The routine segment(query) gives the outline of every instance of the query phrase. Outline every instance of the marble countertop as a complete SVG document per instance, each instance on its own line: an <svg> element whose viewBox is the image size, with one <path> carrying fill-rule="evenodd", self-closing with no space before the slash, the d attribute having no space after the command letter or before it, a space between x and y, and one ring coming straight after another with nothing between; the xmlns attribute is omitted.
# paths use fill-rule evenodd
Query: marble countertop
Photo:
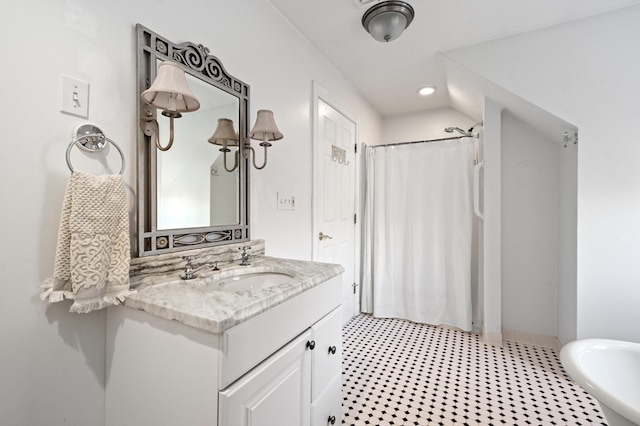
<svg viewBox="0 0 640 426"><path fill-rule="evenodd" d="M144 284L137 287L137 293L128 297L123 305L166 319L176 320L190 326L214 333L220 333L257 315L303 292L344 272L341 265L267 257L251 258L251 266L241 266L236 262L221 267L220 271L202 270L196 272L197 278L190 280L182 280L178 274L162 274L147 278ZM236 292L212 290L212 282L235 275L239 269L244 273L277 272L292 275L292 279L276 286L253 290L235 291Z"/></svg>

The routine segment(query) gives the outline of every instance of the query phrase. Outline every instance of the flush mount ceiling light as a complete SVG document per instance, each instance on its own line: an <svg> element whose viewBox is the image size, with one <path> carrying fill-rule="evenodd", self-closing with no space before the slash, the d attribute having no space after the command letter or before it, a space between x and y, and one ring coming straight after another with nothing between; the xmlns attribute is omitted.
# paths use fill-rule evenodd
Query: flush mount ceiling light
<svg viewBox="0 0 640 426"><path fill-rule="evenodd" d="M403 1L384 1L375 5L366 11L362 18L362 25L372 36L376 40L380 42L387 42L392 41L399 37L402 33L410 24L414 17L414 10L409 4Z"/></svg>
<svg viewBox="0 0 640 426"><path fill-rule="evenodd" d="M417 92L422 96L427 96L432 94L436 91L436 87L432 86L427 86L420 88Z"/></svg>

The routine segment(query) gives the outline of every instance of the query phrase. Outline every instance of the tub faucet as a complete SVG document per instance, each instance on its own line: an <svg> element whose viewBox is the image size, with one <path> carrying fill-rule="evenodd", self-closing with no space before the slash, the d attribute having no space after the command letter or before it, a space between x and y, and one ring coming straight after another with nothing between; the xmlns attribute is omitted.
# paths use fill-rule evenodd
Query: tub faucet
<svg viewBox="0 0 640 426"><path fill-rule="evenodd" d="M183 256L182 258L187 261L185 268L184 275L179 276L184 280L190 280L196 278L191 260L196 256L190 255L188 256Z"/></svg>
<svg viewBox="0 0 640 426"><path fill-rule="evenodd" d="M243 266L248 266L250 265L249 260L251 257L246 251L247 249L251 249L251 247L247 246L241 248L242 252L241 261L240 265Z"/></svg>

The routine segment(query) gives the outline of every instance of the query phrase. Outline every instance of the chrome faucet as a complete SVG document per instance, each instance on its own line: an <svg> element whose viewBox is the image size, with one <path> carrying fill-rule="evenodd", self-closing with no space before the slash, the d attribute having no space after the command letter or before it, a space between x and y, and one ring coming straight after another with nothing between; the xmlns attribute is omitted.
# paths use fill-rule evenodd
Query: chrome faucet
<svg viewBox="0 0 640 426"><path fill-rule="evenodd" d="M242 252L241 261L240 265L243 266L248 266L250 265L249 260L252 257L246 251L247 249L251 249L251 247L247 246L245 246L241 248Z"/></svg>
<svg viewBox="0 0 640 426"><path fill-rule="evenodd" d="M197 256L190 255L188 256L183 256L182 258L187 261L185 268L184 275L179 276L184 280L190 280L196 278L191 260Z"/></svg>

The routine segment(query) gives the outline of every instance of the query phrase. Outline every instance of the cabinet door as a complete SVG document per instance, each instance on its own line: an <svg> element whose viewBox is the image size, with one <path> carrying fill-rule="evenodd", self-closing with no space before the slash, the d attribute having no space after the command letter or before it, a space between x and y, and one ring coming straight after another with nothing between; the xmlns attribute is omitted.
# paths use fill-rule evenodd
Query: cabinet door
<svg viewBox="0 0 640 426"><path fill-rule="evenodd" d="M312 400L316 399L334 377L337 373L341 372L342 349L341 345L342 339L342 325L341 308L337 308L312 326L313 339L315 342L315 347L312 353Z"/></svg>
<svg viewBox="0 0 640 426"><path fill-rule="evenodd" d="M317 399L315 399L311 408L311 426L321 426L342 425L342 401L341 390L342 386L341 379L341 373L337 373Z"/></svg>
<svg viewBox="0 0 640 426"><path fill-rule="evenodd" d="M311 340L311 331L306 331L244 376L219 394L219 425L224 426L230 425L237 426L270 426L274 425L283 426L300 426L309 425L310 419L310 396L311 354L307 347L307 342Z"/></svg>

